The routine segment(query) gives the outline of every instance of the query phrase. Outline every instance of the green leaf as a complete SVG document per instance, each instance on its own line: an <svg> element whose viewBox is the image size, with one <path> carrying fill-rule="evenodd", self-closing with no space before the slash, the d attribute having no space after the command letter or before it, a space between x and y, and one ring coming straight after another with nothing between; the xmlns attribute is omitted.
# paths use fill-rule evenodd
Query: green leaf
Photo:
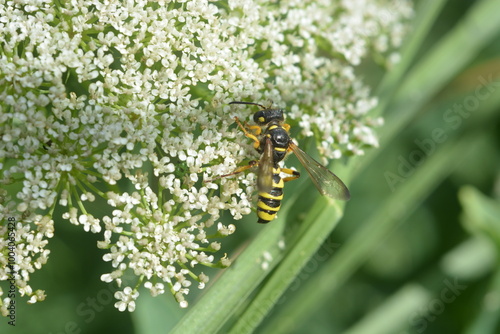
<svg viewBox="0 0 500 334"><path fill-rule="evenodd" d="M459 198L464 210L464 214L462 218L462 222L465 228L475 235L481 235L492 241L496 248L500 250L500 201L489 198L480 193L477 189L469 186L464 186L459 193Z"/></svg>
<svg viewBox="0 0 500 334"><path fill-rule="evenodd" d="M398 333L407 327L408 319L425 306L428 302L431 296L430 292L419 285L413 284L408 284L395 293L382 304L364 318L355 324L354 326L343 332L343 334L362 334L366 333L375 334Z"/></svg>
<svg viewBox="0 0 500 334"><path fill-rule="evenodd" d="M490 273L492 269L496 266L497 260L497 253L495 248L490 241L483 237L473 236L456 247L454 251L447 254L442 258L441 263L442 270L450 277L455 277L461 280L466 280L471 281L476 280Z"/></svg>
<svg viewBox="0 0 500 334"><path fill-rule="evenodd" d="M471 325L464 333L467 334L493 334L498 333L497 327L500 322L500 303L497 298L500 294L500 271L498 268L493 278L489 288L485 295L479 311Z"/></svg>

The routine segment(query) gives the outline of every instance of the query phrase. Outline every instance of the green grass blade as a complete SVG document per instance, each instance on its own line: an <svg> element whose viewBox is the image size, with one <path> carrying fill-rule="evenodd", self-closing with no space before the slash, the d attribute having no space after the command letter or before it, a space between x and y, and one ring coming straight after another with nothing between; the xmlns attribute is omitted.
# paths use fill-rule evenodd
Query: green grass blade
<svg viewBox="0 0 500 334"><path fill-rule="evenodd" d="M424 332L430 325L430 319L434 319L437 315L431 306L439 301L447 306L459 299L463 291L469 287L469 282L485 276L496 267L493 261L484 261L484 257L489 258L496 255L495 249L483 238L472 237L443 255L441 261L424 272L421 272L416 281L407 283L384 302L376 307L367 315L342 334L384 333ZM468 334L479 334L494 333L491 329L493 324L498 320L498 313L491 309L483 310L485 314L479 317L481 322L488 323L477 327L482 329ZM454 286L456 290L453 290L452 295L448 295L449 286ZM478 262L483 268L477 274ZM425 281L425 287L421 285Z"/></svg>
<svg viewBox="0 0 500 334"><path fill-rule="evenodd" d="M489 244L497 250L500 249L500 212L499 201L485 196L473 187L465 186L460 190L459 195L460 201L462 205L464 213L462 217L462 222L465 228L482 241L487 240ZM485 295L484 299L479 311L469 329L464 333L469 334L491 334L496 333L496 329L500 321L500 309L498 301L492 300L491 296L500 296L500 270L497 266L488 290Z"/></svg>
<svg viewBox="0 0 500 334"><path fill-rule="evenodd" d="M500 322L500 309L498 300L491 296L498 296L500 293L500 270L497 268L489 288L485 295L481 308L471 326L463 333L468 334L493 334L498 333L497 329Z"/></svg>
<svg viewBox="0 0 500 334"><path fill-rule="evenodd" d="M258 260L262 256L264 251L267 251L274 259L270 265L271 269L279 260L283 251L279 246L279 243L282 238L284 225L284 221L278 220L269 224L247 248L240 254L236 260L207 291L203 296L189 311L176 326L171 334L200 333L216 333L225 324L235 311L240 304L249 296L259 283L264 279L268 272L264 270Z"/></svg>
<svg viewBox="0 0 500 334"><path fill-rule="evenodd" d="M464 215L462 221L465 228L475 235L486 237L497 249L500 249L500 202L484 195L473 187L465 186L460 190L459 197L464 209Z"/></svg>
<svg viewBox="0 0 500 334"><path fill-rule="evenodd" d="M485 276L496 266L497 260L497 255L496 250L490 241L485 238L475 236L468 239L455 247L454 251L447 254L441 259L440 264L446 275L462 280L471 281L477 280ZM481 258L481 262L477 260Z"/></svg>
<svg viewBox="0 0 500 334"><path fill-rule="evenodd" d="M314 206L309 213L303 224L309 226L304 232L301 237L291 248L279 265L270 276L262 288L245 311L239 318L236 324L229 333L239 334L250 333L259 325L261 321L278 300L313 255L317 252L324 240L334 228L342 216L343 211L339 205L339 203L324 197L319 197ZM326 200L330 203L325 204Z"/></svg>
<svg viewBox="0 0 500 334"><path fill-rule="evenodd" d="M407 327L408 320L414 314L424 307L431 297L431 293L426 289L419 285L410 283L399 290L381 305L363 319L342 334L366 334L364 333L377 334L396 333Z"/></svg>

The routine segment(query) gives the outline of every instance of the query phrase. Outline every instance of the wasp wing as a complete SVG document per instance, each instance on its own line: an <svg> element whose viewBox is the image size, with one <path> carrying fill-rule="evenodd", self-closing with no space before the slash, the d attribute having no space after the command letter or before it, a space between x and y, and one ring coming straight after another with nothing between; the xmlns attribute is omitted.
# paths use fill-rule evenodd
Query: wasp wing
<svg viewBox="0 0 500 334"><path fill-rule="evenodd" d="M350 200L350 195L349 191L343 182L333 173L302 150L291 141L290 147L307 172L316 187L321 194L340 200Z"/></svg>
<svg viewBox="0 0 500 334"><path fill-rule="evenodd" d="M257 183L259 191L267 193L272 189L273 173L273 165L274 167L273 158L273 149L271 141L268 137L266 137L265 144L262 156L259 162L258 174L258 178Z"/></svg>

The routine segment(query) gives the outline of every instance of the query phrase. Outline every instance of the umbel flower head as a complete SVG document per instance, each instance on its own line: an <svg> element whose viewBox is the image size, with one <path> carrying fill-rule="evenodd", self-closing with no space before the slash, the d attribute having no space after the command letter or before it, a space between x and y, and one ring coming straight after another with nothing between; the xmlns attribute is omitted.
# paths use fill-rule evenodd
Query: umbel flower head
<svg viewBox="0 0 500 334"><path fill-rule="evenodd" d="M272 1L241 0L217 1L105 1L79 0L60 2L27 0L1 2L0 9L0 179L1 186L0 280L13 283L32 303L45 299L44 291L31 289L30 277L48 261L47 241L55 234L53 213L57 206L64 210L63 218L87 232L102 233L103 238L97 246L107 252L103 258L113 268L102 276L102 281L118 283L122 290L115 294L118 310L134 310L139 287L144 286L155 296L170 290L182 307L187 305L185 298L193 282L203 289L208 280L202 266L225 267L231 263L224 254L214 255L221 247L219 239L235 232L235 225L225 226L219 222L221 212L229 212L236 220L251 212L255 176L252 172L210 183L202 181L230 172L255 153L233 123L232 115L248 120L248 109L227 106L231 100L249 101L286 107L288 122L300 130L299 137L315 137L323 159L362 154L367 147L378 145L373 127L382 122L366 115L377 104L355 69L365 57L374 55L388 65L398 57L392 52L401 42L412 9L407 1L330 0ZM95 206L108 206L109 214L98 218ZM10 300L5 293L0 310L6 316Z"/></svg>

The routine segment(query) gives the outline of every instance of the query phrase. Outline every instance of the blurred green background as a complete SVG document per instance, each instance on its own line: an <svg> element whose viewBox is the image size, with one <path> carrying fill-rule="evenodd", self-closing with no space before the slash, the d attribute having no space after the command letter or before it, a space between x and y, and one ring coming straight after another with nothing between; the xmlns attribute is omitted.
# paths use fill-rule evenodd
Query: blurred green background
<svg viewBox="0 0 500 334"><path fill-rule="evenodd" d="M367 153L365 157L333 165L334 172L347 181L352 196L338 225L327 221L334 216L319 214L313 225L300 224L326 205L306 178L287 184L281 227L257 225L253 214L236 223L237 233L223 242L225 252L234 260L242 250L243 254L227 272L208 271L212 285L221 276L232 276L238 270L260 271L254 286L245 282L236 287L243 291L236 306L226 302L225 294L234 295L228 286L208 286L202 294L189 294L190 308L182 311L169 293L153 299L143 290L134 313L121 313L114 308L113 288L100 281L100 276L111 268L101 260L103 252L95 247L100 236L82 232L81 227L70 225L65 221L56 222L56 234L50 243L50 262L33 277L33 286L44 287L48 296L45 302L29 306L18 298L16 327L7 326L5 318L0 326L2 333L169 333L183 316L187 316L176 329L177 333L245 332L270 333L458 333L477 334L500 333L500 274L497 257L500 244L500 22L500 1L418 1L414 32L408 37L401 64L387 75L374 63L365 63L359 70L380 98L379 112L387 121L380 130L381 148ZM331 226L318 244L303 250L307 254L295 262L293 245L299 247L309 231L322 224ZM282 232L285 247L266 248L262 234L273 234L274 229ZM269 271L264 268L268 250L271 255ZM299 166L291 157L288 164Z"/></svg>

